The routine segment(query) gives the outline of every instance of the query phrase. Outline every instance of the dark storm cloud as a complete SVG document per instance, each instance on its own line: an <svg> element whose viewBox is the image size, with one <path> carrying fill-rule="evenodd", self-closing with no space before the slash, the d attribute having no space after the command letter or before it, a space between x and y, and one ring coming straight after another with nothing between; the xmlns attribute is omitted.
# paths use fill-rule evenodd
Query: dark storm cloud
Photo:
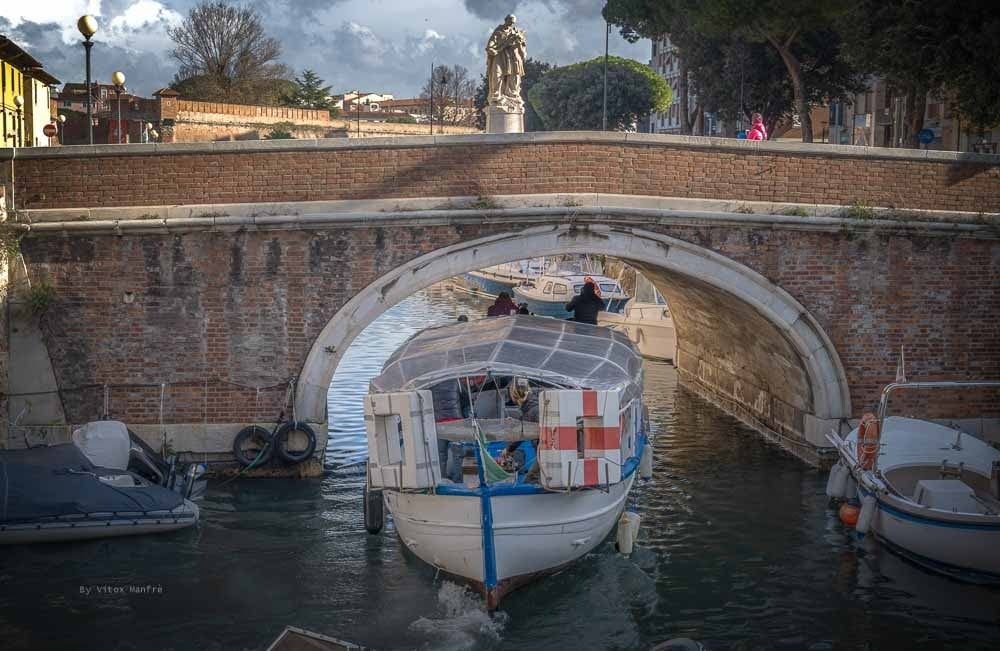
<svg viewBox="0 0 1000 651"><path fill-rule="evenodd" d="M471 13L482 18L493 20L499 20L503 18L509 13L515 13L518 8L533 5L542 5L557 13L562 13L565 17L576 20L593 18L600 15L604 3L599 0L512 0L506 2L502 0L464 0L465 7Z"/></svg>

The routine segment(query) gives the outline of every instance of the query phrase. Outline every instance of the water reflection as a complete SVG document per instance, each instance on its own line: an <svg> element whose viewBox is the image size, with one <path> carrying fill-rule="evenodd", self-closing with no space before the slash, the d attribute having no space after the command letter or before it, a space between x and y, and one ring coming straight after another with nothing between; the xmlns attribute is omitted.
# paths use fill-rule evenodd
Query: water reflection
<svg viewBox="0 0 1000 651"><path fill-rule="evenodd" d="M488 617L477 599L406 552L390 526L378 537L365 534L361 515L362 461L365 448L360 398L385 357L412 332L428 325L482 312L480 301L436 288L396 306L369 328L349 351L331 387L330 472L318 480L250 480L210 487L200 528L171 535L63 545L0 548L0 649L261 649L288 623L384 649L642 649L669 638L684 636L702 640L712 649L835 649L995 648L1000 620L1000 592L931 575L877 546L859 548L838 522L823 493L825 476L764 442L677 383L676 372L664 364L647 364L646 394L656 438L655 479L634 491L643 521L638 550L626 560L608 542L567 570L510 595L498 617ZM150 584L162 585L163 595L80 595L80 586Z"/></svg>

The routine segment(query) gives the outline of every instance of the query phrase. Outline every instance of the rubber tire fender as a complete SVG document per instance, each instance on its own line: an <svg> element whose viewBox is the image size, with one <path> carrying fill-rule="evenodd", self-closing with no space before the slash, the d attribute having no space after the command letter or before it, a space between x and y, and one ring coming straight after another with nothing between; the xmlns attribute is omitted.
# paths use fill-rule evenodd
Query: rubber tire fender
<svg viewBox="0 0 1000 651"><path fill-rule="evenodd" d="M304 422L289 421L280 427L275 435L274 446L280 459L289 464L299 464L311 458L315 452L317 444L316 434L310 426ZM306 435L308 443L305 449L301 451L288 451L287 446L289 434L295 431L301 432Z"/></svg>
<svg viewBox="0 0 1000 651"><path fill-rule="evenodd" d="M250 440L260 440L267 441L270 437L270 432L259 426L253 425L245 428L238 433L234 439L232 449L234 457L241 466L245 468L251 465L256 460L255 466L260 466L265 464L270 460L274 448L274 444L268 444L262 453L253 457L248 457L246 453L242 448L245 443Z"/></svg>
<svg viewBox="0 0 1000 651"><path fill-rule="evenodd" d="M363 504L364 526L368 534L375 535L381 532L384 525L383 502L383 498L382 491L370 490L366 484L363 491Z"/></svg>

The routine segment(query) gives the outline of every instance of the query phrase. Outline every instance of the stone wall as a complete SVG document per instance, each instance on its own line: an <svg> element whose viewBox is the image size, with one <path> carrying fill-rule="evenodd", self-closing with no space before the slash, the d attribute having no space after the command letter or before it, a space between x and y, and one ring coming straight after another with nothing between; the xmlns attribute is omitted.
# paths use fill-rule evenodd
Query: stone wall
<svg viewBox="0 0 1000 651"><path fill-rule="evenodd" d="M43 208L273 202L408 197L579 192L861 206L862 217L867 207L1000 213L1000 157L923 151L919 152L824 145L797 145L641 134L552 133L519 135L417 138L386 142L376 139L353 142L334 140L213 143L199 149L180 144L145 147L53 148L23 151L14 162L19 208Z"/></svg>
<svg viewBox="0 0 1000 651"><path fill-rule="evenodd" d="M399 136L429 134L429 125L380 122L366 119L356 122L349 117L331 118L329 111L270 106L243 105L179 100L172 134L173 142L203 142L237 140L260 140L268 137L275 124L290 123L293 136L298 139ZM479 133L476 129L466 127L436 126L438 133L461 134Z"/></svg>

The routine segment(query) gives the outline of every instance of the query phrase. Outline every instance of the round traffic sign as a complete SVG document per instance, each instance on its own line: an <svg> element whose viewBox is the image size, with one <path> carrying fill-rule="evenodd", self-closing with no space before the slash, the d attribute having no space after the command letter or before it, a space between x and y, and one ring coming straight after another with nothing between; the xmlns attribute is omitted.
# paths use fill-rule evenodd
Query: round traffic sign
<svg viewBox="0 0 1000 651"><path fill-rule="evenodd" d="M934 132L930 129L926 129L919 130L918 137L920 144L929 144L934 141L935 137Z"/></svg>
<svg viewBox="0 0 1000 651"><path fill-rule="evenodd" d="M55 124L50 123L43 126L43 134L47 137L53 137L57 135L58 130Z"/></svg>

